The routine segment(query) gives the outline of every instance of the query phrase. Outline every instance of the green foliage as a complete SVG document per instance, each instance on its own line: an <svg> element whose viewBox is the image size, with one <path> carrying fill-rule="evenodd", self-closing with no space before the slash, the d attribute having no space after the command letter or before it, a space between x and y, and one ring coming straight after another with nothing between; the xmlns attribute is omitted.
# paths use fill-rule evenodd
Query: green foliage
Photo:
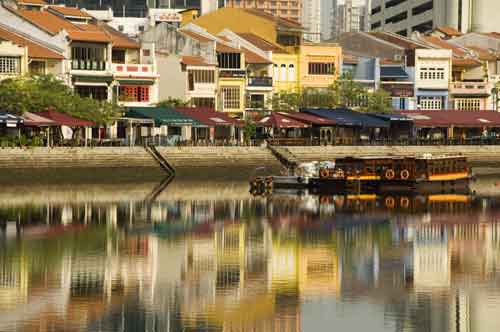
<svg viewBox="0 0 500 332"><path fill-rule="evenodd" d="M290 112L297 111L301 108L331 108L357 106L363 102L366 98L367 92L363 86L353 80L352 76L349 72L344 74L329 87L325 89L304 89L299 92L295 92L283 91L276 93L270 98L269 105L273 110L278 111Z"/></svg>
<svg viewBox="0 0 500 332"><path fill-rule="evenodd" d="M185 101L179 98L174 98L170 97L160 102L156 105L159 107L175 108L178 107L186 107L190 105L190 103L189 101Z"/></svg>
<svg viewBox="0 0 500 332"><path fill-rule="evenodd" d="M366 112L384 114L391 113L392 111L391 99L390 94L386 91L382 89L377 90L368 94L368 100L367 107L362 109L362 110Z"/></svg>
<svg viewBox="0 0 500 332"><path fill-rule="evenodd" d="M41 75L39 76L27 76L4 80L0 86L0 109L13 114L21 115L25 112L39 112L51 109L80 118L93 121L99 124L105 124L119 115L120 109L117 105L106 102L97 101L90 98L81 97L75 93L66 85L60 80L51 75Z"/></svg>
<svg viewBox="0 0 500 332"><path fill-rule="evenodd" d="M334 100L334 104L338 107L343 107L358 106L366 94L366 89L359 83L354 81L353 77L351 72L347 72L342 74L340 78L339 78L330 86L330 90L333 96Z"/></svg>
<svg viewBox="0 0 500 332"><path fill-rule="evenodd" d="M256 133L256 124L253 122L249 120L247 120L243 129L244 137L246 141L250 140L251 138L255 137Z"/></svg>

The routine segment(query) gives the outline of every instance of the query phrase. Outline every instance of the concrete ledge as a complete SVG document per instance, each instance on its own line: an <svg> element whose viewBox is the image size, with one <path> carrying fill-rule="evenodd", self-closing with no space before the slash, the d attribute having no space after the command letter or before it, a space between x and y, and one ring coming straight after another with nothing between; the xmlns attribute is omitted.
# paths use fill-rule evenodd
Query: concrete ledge
<svg viewBox="0 0 500 332"><path fill-rule="evenodd" d="M142 147L97 147L95 148L31 148L27 149L13 148L0 149L0 168L129 168L160 167ZM330 160L344 156L392 155L399 156L416 156L424 153L441 154L461 154L469 158L473 163L487 162L500 165L500 146L337 146L315 147L306 146L302 147L287 147L300 161L323 160ZM280 164L268 149L259 147L162 147L157 149L175 168L219 167L252 167L263 166L276 167Z"/></svg>

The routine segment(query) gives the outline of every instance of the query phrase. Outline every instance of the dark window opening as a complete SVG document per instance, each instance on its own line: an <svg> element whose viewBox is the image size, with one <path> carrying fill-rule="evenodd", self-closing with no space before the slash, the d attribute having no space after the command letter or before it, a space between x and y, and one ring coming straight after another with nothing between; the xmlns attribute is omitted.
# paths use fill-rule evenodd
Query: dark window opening
<svg viewBox="0 0 500 332"><path fill-rule="evenodd" d="M310 62L308 65L308 74L311 75L334 75L335 71L335 64L333 63L324 63Z"/></svg>
<svg viewBox="0 0 500 332"><path fill-rule="evenodd" d="M236 69L240 69L241 67L241 60L240 53L217 53L218 66L219 68Z"/></svg>
<svg viewBox="0 0 500 332"><path fill-rule="evenodd" d="M379 28L381 25L381 21L378 21L372 24L371 25L371 30L373 30Z"/></svg>
<svg viewBox="0 0 500 332"><path fill-rule="evenodd" d="M385 5L385 8L390 8L398 5L407 1L408 0L390 0L392 1L387 1Z"/></svg>
<svg viewBox="0 0 500 332"><path fill-rule="evenodd" d="M405 29L403 30L401 30L395 33L402 36L407 37L407 30Z"/></svg>
<svg viewBox="0 0 500 332"><path fill-rule="evenodd" d="M105 86L81 86L77 85L78 86L75 86L76 93L82 97L84 97L91 98L95 100L103 101L107 100L108 96L108 88Z"/></svg>
<svg viewBox="0 0 500 332"><path fill-rule="evenodd" d="M386 19L385 23L388 24L393 23L397 23L406 19L407 19L407 11L400 13L391 17L387 19Z"/></svg>
<svg viewBox="0 0 500 332"><path fill-rule="evenodd" d="M433 9L433 2L432 0L427 2L413 8L412 11L412 16L415 16L425 12L429 10Z"/></svg>
<svg viewBox="0 0 500 332"><path fill-rule="evenodd" d="M432 30L433 25L433 21L431 20L412 27L412 32L417 31L423 33L427 32Z"/></svg>
<svg viewBox="0 0 500 332"><path fill-rule="evenodd" d="M371 15L377 14L377 13L381 12L381 6L378 6L374 8L371 10Z"/></svg>
<svg viewBox="0 0 500 332"><path fill-rule="evenodd" d="M113 49L112 52L112 62L115 63L124 64L125 62L125 54L126 54L125 50L115 49Z"/></svg>
<svg viewBox="0 0 500 332"><path fill-rule="evenodd" d="M300 37L296 35L289 35L279 34L277 38L277 43L284 46L296 46L300 45Z"/></svg>

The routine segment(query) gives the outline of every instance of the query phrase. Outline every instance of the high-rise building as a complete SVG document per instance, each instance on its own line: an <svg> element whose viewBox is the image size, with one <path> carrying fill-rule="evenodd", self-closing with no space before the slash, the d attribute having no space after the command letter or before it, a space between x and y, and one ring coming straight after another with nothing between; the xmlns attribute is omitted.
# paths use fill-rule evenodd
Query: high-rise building
<svg viewBox="0 0 500 332"><path fill-rule="evenodd" d="M83 8L91 10L102 10L110 8L112 9L115 16L126 17L142 17L146 16L149 8L201 8L201 0L47 0L48 3L53 4L63 4L67 6Z"/></svg>
<svg viewBox="0 0 500 332"><path fill-rule="evenodd" d="M404 36L409 36L413 31L424 32L428 32L435 28L444 26L451 27L461 32L468 32L472 31L483 32L500 31L500 20L497 19L497 14L500 10L500 1L494 0L372 0L370 18L370 26L371 30L383 30L397 33Z"/></svg>
<svg viewBox="0 0 500 332"><path fill-rule="evenodd" d="M321 38L322 23L321 6L322 0L304 0L302 8L302 16L301 20L302 24L306 30L305 38L311 41L316 42L320 42Z"/></svg>
<svg viewBox="0 0 500 332"><path fill-rule="evenodd" d="M367 31L368 27L367 20L368 22L366 3L362 0L355 1L351 0L345 0L343 4L338 5L333 8L332 17L333 15L332 34L332 39L337 39L343 32L352 32Z"/></svg>
<svg viewBox="0 0 500 332"><path fill-rule="evenodd" d="M253 0L223 0L223 5L220 0L210 0L206 2L209 3L214 1L219 3L218 8L223 7L244 8L261 10L279 17L296 21L297 22L301 22L302 0L283 0L279 1L271 0L261 0L257 1ZM202 7L202 14L206 14L206 12ZM214 6L210 6L211 9Z"/></svg>

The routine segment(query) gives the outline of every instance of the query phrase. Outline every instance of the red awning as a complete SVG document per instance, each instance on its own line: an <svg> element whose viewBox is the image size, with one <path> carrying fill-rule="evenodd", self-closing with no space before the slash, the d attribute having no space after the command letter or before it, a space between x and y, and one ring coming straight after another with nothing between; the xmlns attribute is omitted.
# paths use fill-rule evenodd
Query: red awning
<svg viewBox="0 0 500 332"><path fill-rule="evenodd" d="M288 112L290 113L278 112L283 116L297 120L301 122L307 123L311 125L318 125L331 126L337 124L335 123L337 122L332 119L328 119L317 116L311 114L299 112Z"/></svg>
<svg viewBox="0 0 500 332"><path fill-rule="evenodd" d="M24 120L24 126L29 127L40 127L57 126L58 124L54 121L48 118L43 117L37 114L29 112L25 112L22 116Z"/></svg>
<svg viewBox="0 0 500 332"><path fill-rule="evenodd" d="M55 111L47 111L43 112L39 112L35 114L49 119L53 121L58 125L62 125L70 127L91 127L96 125L94 122L73 117L69 115Z"/></svg>
<svg viewBox="0 0 500 332"><path fill-rule="evenodd" d="M222 112L218 112L211 108L189 108L176 108L175 110L189 117L198 121L207 126L234 126L241 127L243 124L235 119Z"/></svg>
<svg viewBox="0 0 500 332"><path fill-rule="evenodd" d="M492 111L472 111L450 110L437 110L435 111L400 111L401 114L406 116L413 120L415 125L418 127L469 127L473 128L494 127L500 127L500 112Z"/></svg>
<svg viewBox="0 0 500 332"><path fill-rule="evenodd" d="M261 119L257 124L257 126L269 127L278 128L306 128L311 127L305 123L286 116L279 112L274 112L269 115Z"/></svg>

